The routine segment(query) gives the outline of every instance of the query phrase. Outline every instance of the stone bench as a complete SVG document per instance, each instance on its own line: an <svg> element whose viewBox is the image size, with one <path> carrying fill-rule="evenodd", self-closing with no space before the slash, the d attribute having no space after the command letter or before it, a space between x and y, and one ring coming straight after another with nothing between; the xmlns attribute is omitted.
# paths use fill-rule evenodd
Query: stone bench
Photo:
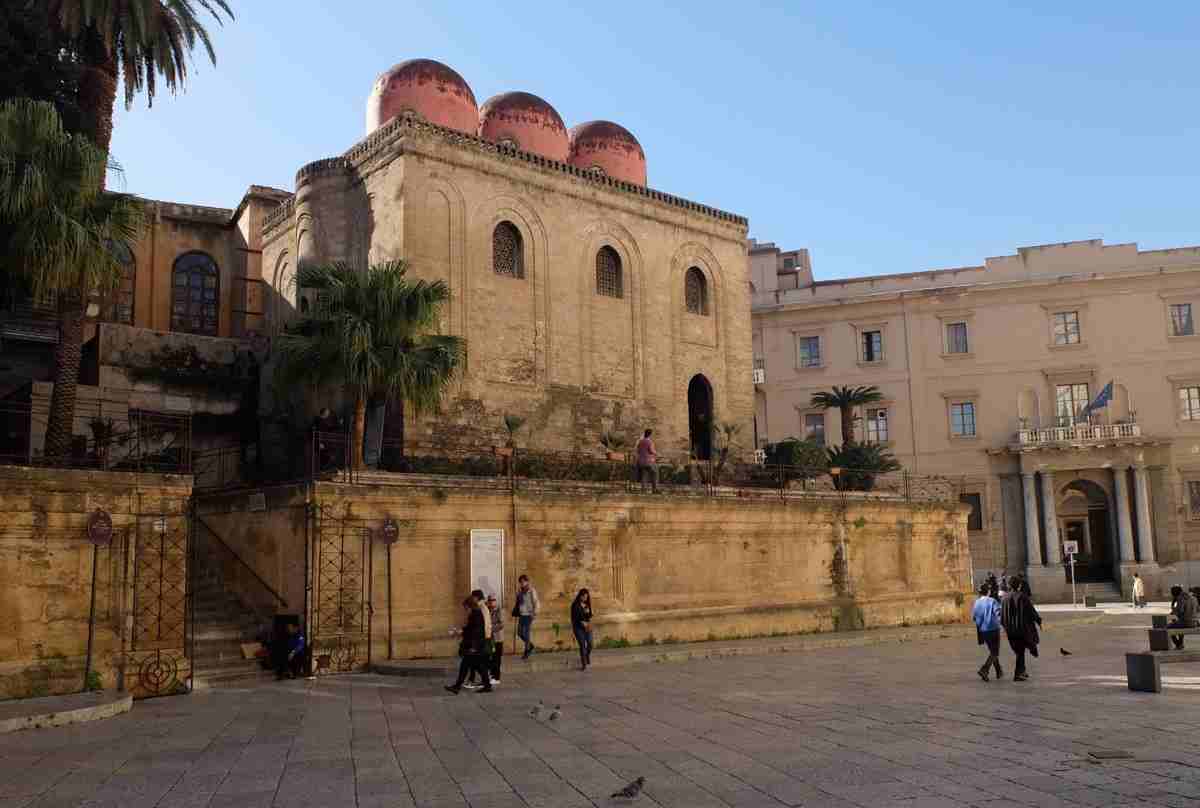
<svg viewBox="0 0 1200 808"><path fill-rule="evenodd" d="M1170 635L1181 636L1187 635L1200 634L1200 628L1169 628L1157 626L1148 630L1149 649L1151 652L1166 651L1170 650L1170 646L1168 638Z"/></svg>
<svg viewBox="0 0 1200 808"><path fill-rule="evenodd" d="M1178 650L1126 653L1127 684L1131 691L1157 693L1162 692L1161 664L1189 662L1200 662L1200 649L1185 649ZM1174 633L1200 633L1197 629L1170 630Z"/></svg>

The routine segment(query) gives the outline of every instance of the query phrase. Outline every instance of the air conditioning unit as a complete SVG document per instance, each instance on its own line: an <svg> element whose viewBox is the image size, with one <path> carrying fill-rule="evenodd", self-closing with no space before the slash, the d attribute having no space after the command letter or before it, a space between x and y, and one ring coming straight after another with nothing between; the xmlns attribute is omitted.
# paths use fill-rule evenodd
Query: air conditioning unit
<svg viewBox="0 0 1200 808"><path fill-rule="evenodd" d="M764 449L759 449L754 451L754 463L760 465L764 465L766 461L766 453Z"/></svg>
<svg viewBox="0 0 1200 808"><path fill-rule="evenodd" d="M753 384L765 384L765 369L761 368L753 368Z"/></svg>

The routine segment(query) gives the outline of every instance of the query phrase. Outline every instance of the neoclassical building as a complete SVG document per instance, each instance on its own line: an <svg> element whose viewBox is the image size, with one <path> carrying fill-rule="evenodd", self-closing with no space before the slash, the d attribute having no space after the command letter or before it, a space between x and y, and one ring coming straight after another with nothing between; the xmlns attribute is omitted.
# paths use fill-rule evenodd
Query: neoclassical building
<svg viewBox="0 0 1200 808"><path fill-rule="evenodd" d="M832 442L840 433L839 415L810 407L811 393L837 385L876 385L885 398L855 415L856 438L883 443L914 473L959 475L972 510L969 527L976 578L991 571L1028 572L1041 599L1071 596L1063 542L1077 543L1076 576L1094 590L1120 586L1126 594L1133 572L1140 572L1158 596L1172 583L1200 584L1200 335L1192 315L1200 305L1200 247L1141 251L1134 244L1104 245L1098 240L1020 248L1015 255L988 258L983 266L815 282L806 251L783 252L773 244L751 243L756 401L755 429L760 443L798 435ZM1087 409L1111 383L1112 399L1104 407Z"/></svg>
<svg viewBox="0 0 1200 808"><path fill-rule="evenodd" d="M147 233L127 262L127 279L99 317L156 331L252 340L261 355L268 338L311 302L295 282L296 268L306 262L407 260L418 277L446 280L453 296L440 328L467 340L467 365L441 413L405 430L409 444L485 448L500 439L504 414L526 417L521 445L595 452L599 434L612 431L631 439L645 427L656 428L660 451L678 456L709 454L714 423L742 423L749 448L753 393L750 375L750 325L745 218L648 188L647 161L637 138L615 122L590 121L568 129L551 104L527 92L502 93L479 106L467 81L446 65L421 59L400 63L378 77L368 99L366 136L343 153L300 167L293 192L253 185L234 209L155 202Z"/></svg>

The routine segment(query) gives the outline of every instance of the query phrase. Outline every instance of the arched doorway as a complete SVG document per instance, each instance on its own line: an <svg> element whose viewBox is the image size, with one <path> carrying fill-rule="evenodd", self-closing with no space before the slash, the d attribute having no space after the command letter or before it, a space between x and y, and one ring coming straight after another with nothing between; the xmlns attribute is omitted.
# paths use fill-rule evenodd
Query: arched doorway
<svg viewBox="0 0 1200 808"><path fill-rule="evenodd" d="M1080 551L1076 557L1075 573L1077 582L1096 582L1113 581L1116 555L1115 548L1114 525L1110 512L1108 495L1104 488L1091 480L1077 479L1062 487L1057 508L1061 538L1065 541L1078 541Z"/></svg>
<svg viewBox="0 0 1200 808"><path fill-rule="evenodd" d="M689 434L692 457L701 460L711 460L713 423L712 389L710 384L703 374L697 374L690 381L688 391Z"/></svg>

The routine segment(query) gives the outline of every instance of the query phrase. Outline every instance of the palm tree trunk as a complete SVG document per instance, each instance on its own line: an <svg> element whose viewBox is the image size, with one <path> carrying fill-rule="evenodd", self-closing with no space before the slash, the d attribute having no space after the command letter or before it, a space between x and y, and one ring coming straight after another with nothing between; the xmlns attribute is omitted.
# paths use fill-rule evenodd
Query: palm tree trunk
<svg viewBox="0 0 1200 808"><path fill-rule="evenodd" d="M361 467L363 462L363 447L365 430L367 397L361 392L356 392L355 404L352 427L350 468L355 470Z"/></svg>
<svg viewBox="0 0 1200 808"><path fill-rule="evenodd" d="M82 335L84 315L83 304L80 300L59 298L59 340L55 350L55 373L45 440L44 454L47 459L62 460L69 454L73 431L76 397L82 350Z"/></svg>
<svg viewBox="0 0 1200 808"><path fill-rule="evenodd" d="M852 407L845 406L840 409L841 417L841 422L842 442L844 446L853 443L853 412Z"/></svg>
<svg viewBox="0 0 1200 808"><path fill-rule="evenodd" d="M397 412L398 428L397 433L399 442L398 449L398 455L402 460L405 455L405 401L402 395L397 400Z"/></svg>
<svg viewBox="0 0 1200 808"><path fill-rule="evenodd" d="M104 45L99 35L92 28L84 38L83 57L84 66L79 79L78 92L78 103L84 118L82 129L89 140L107 155L110 151L113 113L117 89L117 65L113 56Z"/></svg>

